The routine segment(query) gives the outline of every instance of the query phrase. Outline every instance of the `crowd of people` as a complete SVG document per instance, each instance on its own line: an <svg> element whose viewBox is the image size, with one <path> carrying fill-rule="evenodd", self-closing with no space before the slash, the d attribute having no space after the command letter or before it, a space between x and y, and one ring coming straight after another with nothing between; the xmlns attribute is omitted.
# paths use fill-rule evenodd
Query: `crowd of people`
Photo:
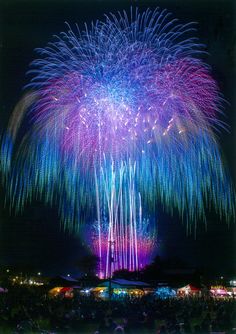
<svg viewBox="0 0 236 334"><path fill-rule="evenodd" d="M147 296L140 298L136 298L126 297L122 299L107 301L88 296L75 295L73 299L68 299L61 296L54 298L49 297L48 292L45 288L21 287L13 286L7 293L0 295L0 328L10 328L10 333L42 333L44 328L48 333L109 334L117 333L130 334L147 333L154 334L200 333L198 334L217 332L231 333L236 332L236 300L232 298L230 299L215 299L208 297L192 297L165 299L163 300L153 296Z"/></svg>

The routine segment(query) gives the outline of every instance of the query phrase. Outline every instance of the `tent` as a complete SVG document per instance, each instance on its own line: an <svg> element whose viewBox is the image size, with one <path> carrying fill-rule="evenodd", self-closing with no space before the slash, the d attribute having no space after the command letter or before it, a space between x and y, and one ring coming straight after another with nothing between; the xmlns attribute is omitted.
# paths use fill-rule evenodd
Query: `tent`
<svg viewBox="0 0 236 334"><path fill-rule="evenodd" d="M228 297L229 295L229 293L225 287L221 286L211 286L210 291L212 295L212 296L217 297Z"/></svg>
<svg viewBox="0 0 236 334"><path fill-rule="evenodd" d="M71 277L62 276L59 276L52 278L49 283L51 286L55 286L70 287L74 285L78 285L78 281L75 279Z"/></svg>
<svg viewBox="0 0 236 334"><path fill-rule="evenodd" d="M67 298L73 298L74 296L74 290L76 289L80 289L80 287L76 286L66 287L58 286L60 287L55 287L49 290L49 294L51 297L55 297L60 296Z"/></svg>
<svg viewBox="0 0 236 334"><path fill-rule="evenodd" d="M146 293L148 293L150 289L150 285L147 283L139 281L132 281L124 279L115 279L110 281L112 282L110 283L109 281L105 281L100 284L96 287L92 289L91 288L91 292L95 294L98 297L106 299L108 296L108 291L110 284L111 284L111 288L113 293L113 297L123 297L128 295L131 296L138 297L142 296Z"/></svg>
<svg viewBox="0 0 236 334"><path fill-rule="evenodd" d="M175 290L168 286L162 286L160 287L159 287L154 291L154 295L159 298L162 299L172 298L176 296L176 292Z"/></svg>
<svg viewBox="0 0 236 334"><path fill-rule="evenodd" d="M147 288L151 286L148 283L139 281L134 281L123 279L113 279L115 280L111 280L111 283L112 287L117 288ZM100 286L103 287L109 287L109 281L105 281L98 285Z"/></svg>
<svg viewBox="0 0 236 334"><path fill-rule="evenodd" d="M49 290L49 294L51 297L55 297L59 295L62 288L63 290L63 287L62 287L55 287Z"/></svg>
<svg viewBox="0 0 236 334"><path fill-rule="evenodd" d="M229 296L235 297L236 295L236 287L228 287L226 288Z"/></svg>
<svg viewBox="0 0 236 334"><path fill-rule="evenodd" d="M180 287L177 291L177 294L181 296L194 295L200 294L201 290L201 289L194 286L190 284L189 284L185 286L181 288Z"/></svg>

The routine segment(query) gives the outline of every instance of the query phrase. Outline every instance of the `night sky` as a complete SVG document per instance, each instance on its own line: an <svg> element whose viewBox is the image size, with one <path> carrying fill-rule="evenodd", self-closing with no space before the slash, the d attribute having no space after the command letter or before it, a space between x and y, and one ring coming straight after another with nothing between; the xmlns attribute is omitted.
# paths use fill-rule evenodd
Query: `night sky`
<svg viewBox="0 0 236 334"><path fill-rule="evenodd" d="M236 175L236 125L235 64L236 54L235 45L236 35L235 22L236 4L234 0L209 1L203 0L118 1L114 0L106 1L36 0L32 1L12 0L1 0L0 9L0 132L6 128L7 122L12 110L22 94L22 88L27 82L26 72L29 64L35 57L34 48L39 47L44 47L54 34L66 29L65 20L73 27L73 23L78 23L81 28L84 22L103 18L103 13L120 10L129 10L131 5L144 9L157 7L166 8L173 13L173 17L179 18L181 22L198 22L198 34L200 41L207 45L206 50L211 54L206 57L206 62L212 66L213 75L219 83L220 88L228 102L225 109L225 120L230 126L230 133L224 132L219 137L219 142L223 152L224 160L228 165L235 185ZM7 206L4 208L4 189L1 187L0 198L0 265L13 265L30 267L34 270L52 274L74 272L75 262L88 251L78 236L66 233L61 230L56 208L45 207L42 203L33 203L27 207L22 215L15 217L10 215ZM236 225L232 224L228 227L225 222L221 222L213 211L208 214L208 231L200 222L196 237L192 236L187 236L184 224L177 218L171 218L160 209L158 227L158 253L163 257L169 257L176 256L185 261L192 267L199 267L215 275L231 275L236 274Z"/></svg>

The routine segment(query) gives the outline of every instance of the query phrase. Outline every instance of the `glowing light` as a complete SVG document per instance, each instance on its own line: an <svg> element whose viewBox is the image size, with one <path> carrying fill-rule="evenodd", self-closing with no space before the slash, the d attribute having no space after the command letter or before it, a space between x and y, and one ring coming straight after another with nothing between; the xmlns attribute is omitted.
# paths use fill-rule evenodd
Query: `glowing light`
<svg viewBox="0 0 236 334"><path fill-rule="evenodd" d="M155 254L157 247L157 230L150 220L143 217L142 199L135 186L135 182L136 165L121 163L118 176L115 172L114 164L107 166L105 161L104 167L100 174L100 180L95 175L97 196L96 198L97 210L97 221L92 224L86 224L84 227L84 237L88 242L92 251L99 259L98 277L103 278L108 278L113 271L125 269L132 271L138 271L145 267L151 260ZM99 192L100 186L102 182L105 192L105 196ZM110 260L112 262L110 268Z"/></svg>

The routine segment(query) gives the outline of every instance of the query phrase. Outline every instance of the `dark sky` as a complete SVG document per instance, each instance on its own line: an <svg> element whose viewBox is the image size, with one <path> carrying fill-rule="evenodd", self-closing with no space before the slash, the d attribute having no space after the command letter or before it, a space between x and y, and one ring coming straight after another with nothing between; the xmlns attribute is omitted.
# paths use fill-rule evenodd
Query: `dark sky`
<svg viewBox="0 0 236 334"><path fill-rule="evenodd" d="M35 55L33 51L35 47L44 47L53 34L57 34L66 29L64 22L68 22L72 25L77 22L82 28L84 22L102 18L105 12L129 9L131 5L144 9L148 7L153 8L157 6L167 9L183 22L193 21L198 22L198 35L203 43L207 45L207 50L210 54L206 61L212 66L213 74L217 80L224 95L229 104L225 107L226 120L231 127L230 133L222 133L219 139L225 159L229 166L233 179L236 180L236 152L235 148L236 136L236 119L235 74L236 69L234 59L236 59L235 40L236 35L235 26L235 14L236 10L235 1L220 0L198 0L120 1L112 0L108 1L34 0L1 0L0 7L0 131L5 129L10 113L22 94L22 88L27 81L25 74L28 68L28 64L32 61ZM22 216L14 217L9 214L8 209L4 207L4 189L0 191L0 264L13 265L32 266L37 271L56 273L60 272L65 273L72 270L75 261L86 252L77 236L70 235L61 231L55 208L46 208L43 204L35 203L27 207ZM186 236L185 227L177 218L173 220L164 213L160 213L159 224L159 251L161 256L170 257L174 255L186 261L192 266L199 266L219 275L236 274L236 236L235 225L228 226L212 214L208 217L208 232L200 225L196 238L192 236Z"/></svg>

